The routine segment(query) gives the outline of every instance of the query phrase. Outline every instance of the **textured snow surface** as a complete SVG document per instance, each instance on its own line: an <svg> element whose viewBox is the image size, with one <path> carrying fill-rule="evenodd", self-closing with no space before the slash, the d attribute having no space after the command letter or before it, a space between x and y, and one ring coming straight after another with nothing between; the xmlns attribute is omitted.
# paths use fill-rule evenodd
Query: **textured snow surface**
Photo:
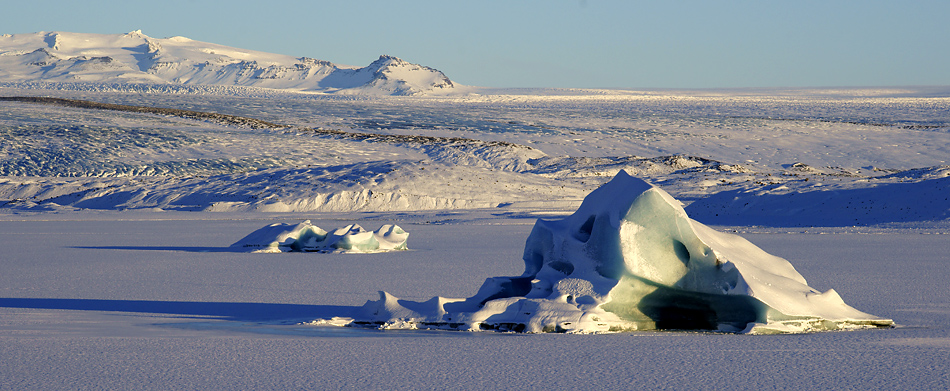
<svg viewBox="0 0 950 391"><path fill-rule="evenodd" d="M490 277L474 296L464 299L434 298L426 302L405 302L383 291L379 300L368 302L351 324L367 324L387 328L427 328L540 332L578 332L583 333L658 329L709 330L750 333L777 333L892 326L893 321L863 313L845 304L833 289L823 293L812 288L787 260L766 253L740 237L715 231L688 217L677 201L664 191L621 171L615 178L586 197L575 214L560 220L538 220L524 248L525 271L518 277Z"/></svg>
<svg viewBox="0 0 950 391"><path fill-rule="evenodd" d="M139 86L118 92L1 88L2 95L43 95L100 102L230 115L275 124L274 128L253 128L234 122L188 117L65 107L22 102L0 102L0 192L1 212L27 213L74 209L220 211L402 211L493 208L512 213L542 209L567 212L576 208L584 196L621 170L656 184L684 203L691 217L708 224L779 226L855 226L946 222L950 201L944 196L950 151L950 99L946 89L767 90L642 92L537 90L548 95L514 95L511 91L481 90L485 94L451 98L350 98L271 92L259 96L233 91L182 90L166 94Z"/></svg>

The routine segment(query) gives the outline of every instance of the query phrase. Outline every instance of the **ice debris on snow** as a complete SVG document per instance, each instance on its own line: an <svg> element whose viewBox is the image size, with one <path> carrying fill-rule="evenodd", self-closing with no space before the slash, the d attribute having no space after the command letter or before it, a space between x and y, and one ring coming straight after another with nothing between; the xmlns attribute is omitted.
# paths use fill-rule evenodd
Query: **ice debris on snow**
<svg viewBox="0 0 950 391"><path fill-rule="evenodd" d="M277 223L266 226L253 232L235 243L230 247L252 252L267 253L290 252L350 252L363 253L406 250L409 233L396 225L387 224L374 231L368 231L357 224L348 225L328 232L311 224L310 219L298 224Z"/></svg>
<svg viewBox="0 0 950 391"><path fill-rule="evenodd" d="M849 307L833 289L823 293L811 288L787 260L769 254L739 236L718 232L688 217L680 203L664 191L622 171L613 180L588 195L575 214L560 220L538 220L527 240L524 252L525 270L521 276L488 278L476 295L466 299L434 298L425 302L404 301L382 291L379 300L366 302L352 324L391 328L427 328L532 332L578 332L582 333L658 329L701 330L742 333L781 333L893 326L891 320L870 315Z"/></svg>

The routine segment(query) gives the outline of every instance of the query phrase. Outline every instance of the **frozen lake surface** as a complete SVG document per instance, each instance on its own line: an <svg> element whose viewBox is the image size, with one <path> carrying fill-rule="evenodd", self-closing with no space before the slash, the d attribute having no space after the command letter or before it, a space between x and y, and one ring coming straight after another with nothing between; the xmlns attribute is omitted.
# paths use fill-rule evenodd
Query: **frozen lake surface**
<svg viewBox="0 0 950 391"><path fill-rule="evenodd" d="M772 253L788 258L816 289L835 288L853 307L896 320L896 329L765 336L676 332L641 332L595 335L473 333L465 332L389 331L297 325L293 322L348 313L383 290L419 301L437 295L463 297L473 294L485 277L521 273L520 251L531 226L529 219L483 218L460 224L427 224L421 216L401 222L412 234L411 251L376 254L248 254L228 251L227 245L271 219L291 216L215 215L206 218L109 215L89 219L82 215L0 222L0 244L4 249L4 272L0 278L0 369L4 389L89 387L110 389L345 388L446 387L463 389L577 387L637 388L874 388L884 386L937 390L949 386L947 355L950 350L950 295L944 278L950 271L946 257L950 236L901 230L836 233L781 232L747 233L742 235ZM335 216L326 225L347 221L374 221L373 215Z"/></svg>

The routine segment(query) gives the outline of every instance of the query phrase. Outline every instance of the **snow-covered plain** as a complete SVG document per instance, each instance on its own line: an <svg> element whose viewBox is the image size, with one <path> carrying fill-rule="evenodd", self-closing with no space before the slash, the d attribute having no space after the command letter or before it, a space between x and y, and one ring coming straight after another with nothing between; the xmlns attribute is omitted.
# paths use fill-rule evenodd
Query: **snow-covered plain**
<svg viewBox="0 0 950 391"><path fill-rule="evenodd" d="M63 388L450 388L810 388L862 389L886 387L941 389L950 387L950 293L943 278L950 273L950 188L950 92L949 88L694 91L490 90L452 97L347 97L287 93L249 88L211 89L160 86L91 84L52 89L0 87L0 96L49 96L111 103L212 112L255 118L286 126L262 129L169 116L73 108L12 101L0 101L0 263L0 389ZM488 277L520 275L525 243L537 218L558 219L576 210L584 196L623 169L662 188L685 203L690 217L721 230L737 233L770 253L787 259L815 290L834 289L853 308L895 321L897 328L774 336L658 331L590 335L378 330L303 324L312 320L351 316L382 290L408 300L471 296ZM399 225L411 234L406 251L371 254L251 254L229 247L247 234L271 223L296 223L308 219L320 227Z"/></svg>

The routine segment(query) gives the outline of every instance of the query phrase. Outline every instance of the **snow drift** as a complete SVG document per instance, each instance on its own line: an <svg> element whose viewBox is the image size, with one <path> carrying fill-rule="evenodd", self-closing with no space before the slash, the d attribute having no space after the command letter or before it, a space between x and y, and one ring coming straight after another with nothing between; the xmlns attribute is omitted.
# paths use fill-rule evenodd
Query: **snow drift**
<svg viewBox="0 0 950 391"><path fill-rule="evenodd" d="M367 231L357 224L349 225L329 232L311 224L309 220L295 225L283 223L271 224L253 232L235 243L230 247L257 252L273 253L280 252L372 252L407 250L407 241L409 234L397 225L384 225L374 231Z"/></svg>
<svg viewBox="0 0 950 391"><path fill-rule="evenodd" d="M845 304L833 289L823 293L811 288L787 260L768 254L740 237L715 231L689 218L679 203L664 191L621 171L613 180L588 195L575 214L561 220L538 220L527 240L524 252L525 270L521 276L489 278L475 295L466 299L434 298L423 303L401 300L383 291L379 300L366 302L354 324L394 328L435 328L537 332L598 332L659 329L687 329L750 333L803 332L893 325L893 321L863 313Z"/></svg>

